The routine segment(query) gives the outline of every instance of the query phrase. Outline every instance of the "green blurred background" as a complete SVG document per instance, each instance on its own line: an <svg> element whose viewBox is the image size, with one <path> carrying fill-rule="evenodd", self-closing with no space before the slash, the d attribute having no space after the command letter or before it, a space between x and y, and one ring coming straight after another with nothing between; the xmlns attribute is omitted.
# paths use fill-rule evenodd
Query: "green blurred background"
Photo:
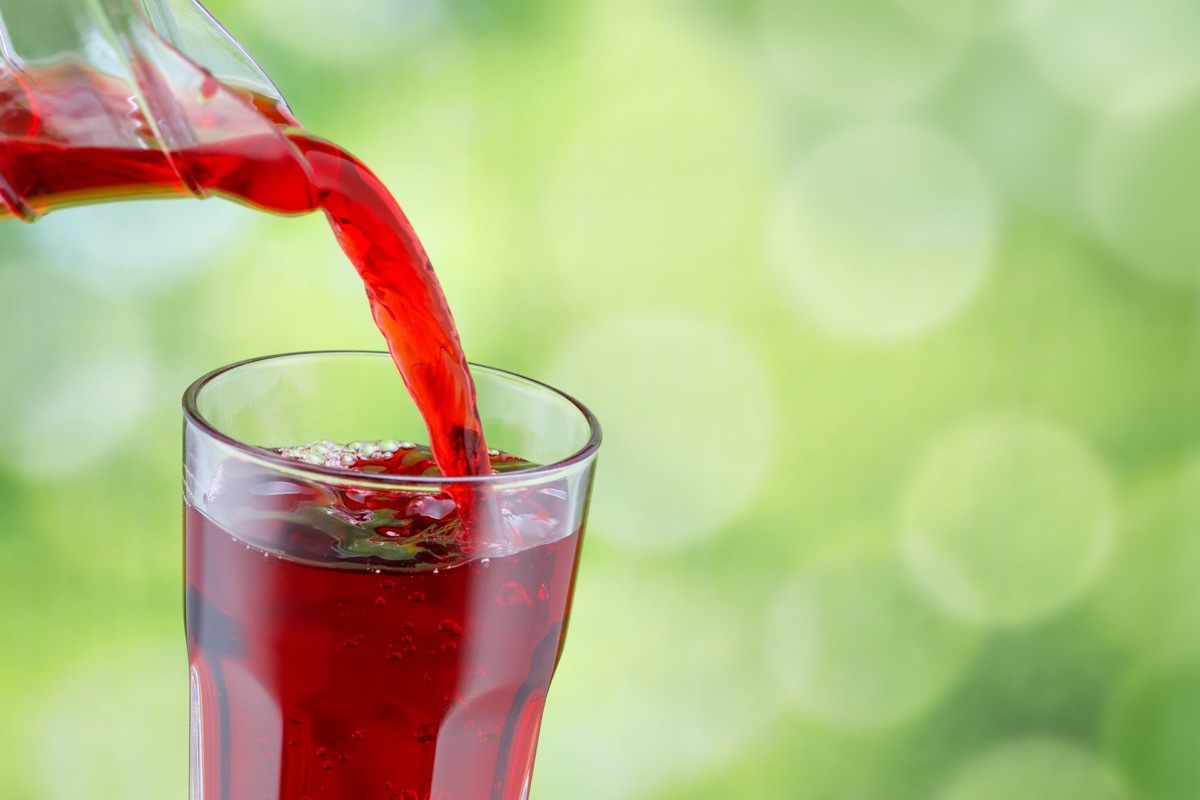
<svg viewBox="0 0 1200 800"><path fill-rule="evenodd" d="M794 798L801 800L1173 800L1200 796L1200 126L1200 4L1192 0L344 0L212 0L208 5L270 73L307 127L354 150L393 187L438 266L471 359L543 378L579 396L600 414L607 434L569 642L548 706L533 793L535 800ZM266 352L379 345L360 288L321 218L279 219L215 201L108 205L57 212L33 226L0 223L0 680L0 797L159 800L186 795L187 686L181 603L179 395L192 378L220 364Z"/></svg>

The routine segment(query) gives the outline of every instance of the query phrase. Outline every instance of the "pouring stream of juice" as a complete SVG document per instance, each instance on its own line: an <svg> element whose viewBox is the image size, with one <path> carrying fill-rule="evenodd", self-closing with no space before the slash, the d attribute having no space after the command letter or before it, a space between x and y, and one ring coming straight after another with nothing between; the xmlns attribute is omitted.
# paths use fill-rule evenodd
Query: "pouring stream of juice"
<svg viewBox="0 0 1200 800"><path fill-rule="evenodd" d="M44 213L67 205L143 197L223 196L274 213L299 214L323 209L342 247L364 281L373 317L429 430L430 444L442 474L456 476L488 474L491 465L474 401L474 389L449 308L423 248L398 204L377 177L344 149L306 133L281 100L258 88L273 86L205 11L190 0L142 0L144 17L129 0L61 0L75 12L67 17L95 27L83 48L34 59L20 59L4 21L12 7L0 2L0 217L15 216L31 222ZM237 57L250 90L214 76L158 34L165 27L175 32L176 43L217 42L225 50L207 50ZM191 26L178 24L183 13L190 15Z"/></svg>

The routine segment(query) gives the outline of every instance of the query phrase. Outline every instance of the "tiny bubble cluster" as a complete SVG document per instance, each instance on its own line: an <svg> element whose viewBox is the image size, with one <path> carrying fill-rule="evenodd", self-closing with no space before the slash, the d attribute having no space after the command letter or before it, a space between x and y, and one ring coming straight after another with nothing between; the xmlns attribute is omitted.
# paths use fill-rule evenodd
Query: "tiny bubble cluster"
<svg viewBox="0 0 1200 800"><path fill-rule="evenodd" d="M343 446L328 440L322 440L310 444L284 448L277 451L285 458L319 466L347 468L364 461L382 461L394 455L398 450L416 448L414 443L390 440L376 441L355 441Z"/></svg>

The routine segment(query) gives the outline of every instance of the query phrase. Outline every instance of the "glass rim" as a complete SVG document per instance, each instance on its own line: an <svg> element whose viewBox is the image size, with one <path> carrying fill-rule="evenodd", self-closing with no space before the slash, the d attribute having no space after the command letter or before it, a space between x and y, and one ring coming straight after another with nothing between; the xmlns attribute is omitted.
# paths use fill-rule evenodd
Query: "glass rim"
<svg viewBox="0 0 1200 800"><path fill-rule="evenodd" d="M216 379L250 365L308 356L357 356L382 357L393 363L390 354L384 351L346 349L298 351L257 356L230 363L207 372L190 384L184 392L182 402L185 420L196 426L206 435L223 443L243 455L287 472L312 475L328 482L397 487L406 485L414 487L463 486L536 482L585 464L595 457L602 440L602 431L598 420L590 409L571 395L548 384L511 371L470 362L471 371L479 370L514 379L562 398L581 413L589 431L588 440L576 451L551 463L538 465L516 471L467 476L394 475L356 472L351 470L289 459L268 449L247 443L219 430L203 416L197 405L200 394Z"/></svg>

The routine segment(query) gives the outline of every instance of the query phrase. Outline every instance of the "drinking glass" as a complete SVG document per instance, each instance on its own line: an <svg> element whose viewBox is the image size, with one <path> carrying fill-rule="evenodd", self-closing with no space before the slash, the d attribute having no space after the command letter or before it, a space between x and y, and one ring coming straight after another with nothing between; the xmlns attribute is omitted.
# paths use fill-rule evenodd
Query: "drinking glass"
<svg viewBox="0 0 1200 800"><path fill-rule="evenodd" d="M185 394L186 623L191 674L191 797L196 800L519 800L527 797L543 705L563 644L600 435L594 416L575 399L532 380L488 367L472 367L481 418L496 470L487 476L447 478L435 474L417 443L426 438L423 422L408 398L390 358L384 353L330 352L272 356L223 367L199 379ZM407 465L410 475L384 471L384 465ZM355 472L342 466L357 458Z"/></svg>

